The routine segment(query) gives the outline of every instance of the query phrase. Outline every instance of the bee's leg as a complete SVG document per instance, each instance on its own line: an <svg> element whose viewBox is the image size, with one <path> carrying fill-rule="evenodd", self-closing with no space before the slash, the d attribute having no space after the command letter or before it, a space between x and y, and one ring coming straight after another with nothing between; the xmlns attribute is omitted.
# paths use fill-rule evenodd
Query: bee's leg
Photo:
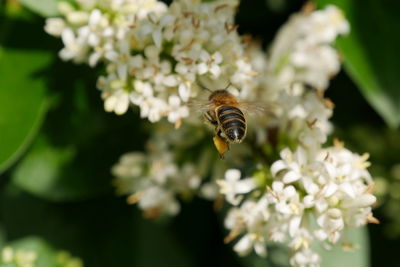
<svg viewBox="0 0 400 267"><path fill-rule="evenodd" d="M226 138L223 137L221 129L218 128L220 127L216 127L216 134L213 138L214 144L219 154L221 159L224 159L224 153L230 149L229 142L226 141Z"/></svg>
<svg viewBox="0 0 400 267"><path fill-rule="evenodd" d="M227 140L225 136L224 136L222 131L218 125L215 130L216 130L216 135L223 140L225 141L223 142L225 142L227 146L227 150L231 149L230 148L230 144Z"/></svg>
<svg viewBox="0 0 400 267"><path fill-rule="evenodd" d="M225 139L222 135L222 130L217 126L215 130L216 131L216 135L222 139L224 139L225 141Z"/></svg>

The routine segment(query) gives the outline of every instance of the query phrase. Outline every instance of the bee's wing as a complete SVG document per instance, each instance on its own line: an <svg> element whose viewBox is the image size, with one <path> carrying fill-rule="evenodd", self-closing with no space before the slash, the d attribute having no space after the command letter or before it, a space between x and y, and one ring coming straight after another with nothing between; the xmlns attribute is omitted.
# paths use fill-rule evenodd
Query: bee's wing
<svg viewBox="0 0 400 267"><path fill-rule="evenodd" d="M211 108L212 103L208 100L196 99L190 99L187 103L188 106L191 112L199 113L203 113L207 111Z"/></svg>
<svg viewBox="0 0 400 267"><path fill-rule="evenodd" d="M246 113L250 115L261 116L266 116L271 117L273 114L273 106L270 104L264 102L250 101L243 101L241 102L240 103L240 108Z"/></svg>

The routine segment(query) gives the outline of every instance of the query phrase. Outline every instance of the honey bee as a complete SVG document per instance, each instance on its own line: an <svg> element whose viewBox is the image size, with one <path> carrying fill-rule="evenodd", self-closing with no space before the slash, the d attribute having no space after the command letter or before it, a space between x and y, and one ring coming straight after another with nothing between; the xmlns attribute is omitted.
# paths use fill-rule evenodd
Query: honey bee
<svg viewBox="0 0 400 267"><path fill-rule="evenodd" d="M230 144L237 144L242 142L246 135L247 129L247 125L245 116L241 109L241 105L238 101L237 98L227 91L228 86L224 89L220 89L212 91L202 86L201 87L210 91L209 102L205 111L204 116L206 120L215 127L215 135L213 138L214 144L221 158L223 158L225 152L229 150Z"/></svg>

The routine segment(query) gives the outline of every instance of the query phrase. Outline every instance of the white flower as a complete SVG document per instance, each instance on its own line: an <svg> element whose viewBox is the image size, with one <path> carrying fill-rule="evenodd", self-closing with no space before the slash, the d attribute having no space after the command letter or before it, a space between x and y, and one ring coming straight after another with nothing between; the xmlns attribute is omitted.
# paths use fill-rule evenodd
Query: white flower
<svg viewBox="0 0 400 267"><path fill-rule="evenodd" d="M252 201L246 201L238 208L232 208L229 212L225 220L225 226L229 229L231 229L231 234L227 237L228 239L235 238L240 232L245 231L248 233L241 237L239 241L235 244L234 249L239 255L244 256L251 252L253 249L260 256L265 257L267 254L265 243L266 237L266 230L265 225L271 216L268 210L268 201L265 197L256 202Z"/></svg>
<svg viewBox="0 0 400 267"><path fill-rule="evenodd" d="M267 253L264 239L262 238L257 238L257 236L250 234L246 234L236 243L234 247L234 251L238 253L240 256L244 256L248 254L254 249L256 253L260 256L265 257L267 256Z"/></svg>
<svg viewBox="0 0 400 267"><path fill-rule="evenodd" d="M231 169L226 171L224 180L217 180L217 183L220 187L220 192L226 196L227 201L234 205L238 205L242 199L242 196L236 196L239 194L244 194L249 192L253 190L257 185L254 179L250 178L240 180L241 174L240 170L235 169Z"/></svg>
<svg viewBox="0 0 400 267"><path fill-rule="evenodd" d="M201 188L201 196L206 199L211 200L212 200L216 199L219 195L219 188L217 184L213 183L205 183Z"/></svg>
<svg viewBox="0 0 400 267"><path fill-rule="evenodd" d="M174 197L172 193L157 186L152 186L154 187L149 187L140 192L141 197L138 203L139 207L144 210L160 210L164 211L167 215L174 215L178 213L180 208L179 204Z"/></svg>
<svg viewBox="0 0 400 267"><path fill-rule="evenodd" d="M177 96L172 95L172 96L169 97L169 101L168 102L170 109L168 116L168 121L173 122L173 123L178 122L183 118L187 117L189 114L189 110L187 106L182 106L181 103L181 99Z"/></svg>
<svg viewBox="0 0 400 267"><path fill-rule="evenodd" d="M60 57L64 60L72 60L73 58L74 62L81 63L86 59L87 55L88 47L86 42L88 34L85 28L80 30L79 34L77 35L69 28L65 28L61 33L61 37L65 47L59 52Z"/></svg>
<svg viewBox="0 0 400 267"><path fill-rule="evenodd" d="M148 145L147 154L140 152L133 152L122 155L118 163L113 166L112 173L115 177L114 184L119 194L128 194L128 203L134 204L137 203L139 208L143 210L146 217L157 218L163 215L175 215L180 211L179 196L191 196L198 193L201 187L202 178L199 174L199 167L191 162L186 161L178 165L175 162L175 156L169 149L167 141L171 142L168 137L162 135L153 138Z"/></svg>
<svg viewBox="0 0 400 267"><path fill-rule="evenodd" d="M324 10L318 10L312 13L309 18L310 22L301 25L304 32L313 32L313 34L308 35L307 38L308 42L313 43L331 43L336 39L338 35L343 34L347 34L349 31L349 24L347 20L346 20L342 11L336 7L332 5L327 5Z"/></svg>
<svg viewBox="0 0 400 267"><path fill-rule="evenodd" d="M46 20L45 29L46 32L56 37L60 37L62 33L66 26L64 20L60 18L50 18Z"/></svg>
<svg viewBox="0 0 400 267"><path fill-rule="evenodd" d="M218 51L211 55L206 51L202 50L199 57L200 62L197 66L199 75L203 75L209 72L211 74L213 78L218 78L221 73L221 68L219 65L223 60L221 53L219 52Z"/></svg>
<svg viewBox="0 0 400 267"><path fill-rule="evenodd" d="M307 162L307 158L306 151L300 147L294 154L289 149L285 148L280 154L282 159L275 162L271 165L271 172L275 177L280 171L285 170L285 172L282 177L282 181L288 184L294 182L298 180L303 176L302 171L304 169Z"/></svg>
<svg viewBox="0 0 400 267"><path fill-rule="evenodd" d="M339 240L340 236L340 233L344 227L344 223L342 215L342 213L339 209L335 208L331 208L317 218L317 222L318 224L321 228L322 232L322 236L326 236L331 243L335 243Z"/></svg>
<svg viewBox="0 0 400 267"><path fill-rule="evenodd" d="M124 114L127 110L129 106L129 95L121 89L115 91L109 96L106 99L104 103L104 109L108 112L113 112L113 111L118 115Z"/></svg>
<svg viewBox="0 0 400 267"><path fill-rule="evenodd" d="M321 262L321 259L319 255L315 252L308 248L304 248L304 249L298 251L292 256L290 260L290 264L293 266L300 267L319 267Z"/></svg>

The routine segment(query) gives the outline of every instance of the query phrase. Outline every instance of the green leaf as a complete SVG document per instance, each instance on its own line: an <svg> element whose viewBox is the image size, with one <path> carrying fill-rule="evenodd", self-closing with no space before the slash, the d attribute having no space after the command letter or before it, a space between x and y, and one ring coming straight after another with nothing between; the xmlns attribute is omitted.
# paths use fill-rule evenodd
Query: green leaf
<svg viewBox="0 0 400 267"><path fill-rule="evenodd" d="M51 246L46 242L42 239L37 237L27 237L22 239L19 239L9 244L12 249L14 253L34 253L36 256L35 265L33 266L41 267L56 266L56 257L55 252Z"/></svg>
<svg viewBox="0 0 400 267"><path fill-rule="evenodd" d="M359 228L351 228L346 230L344 236L344 241L349 243L347 244L354 244L353 250L349 251L344 251L341 246L337 245L333 250L328 251L320 247L316 248L316 251L321 254L322 261L321 266L328 267L341 267L345 266L360 267L369 267L369 243L368 232L366 227L361 227Z"/></svg>
<svg viewBox="0 0 400 267"><path fill-rule="evenodd" d="M42 122L47 106L47 102L45 96L45 90L46 86L43 77L38 73L49 63L50 55L46 52L16 50L9 49L5 50L1 50L0 57L0 139L2 143L0 151L0 173L12 164L23 152L31 142Z"/></svg>
<svg viewBox="0 0 400 267"><path fill-rule="evenodd" d="M68 198L74 198L76 194L81 195L82 186L75 188L71 191L71 183L72 177L67 178L62 174L66 171L62 168L71 161L74 155L74 151L72 147L62 148L57 148L52 146L41 136L35 143L27 155L18 166L12 176L13 183L29 192L33 194L40 195L44 194L49 198L54 200Z"/></svg>
<svg viewBox="0 0 400 267"><path fill-rule="evenodd" d="M87 171L84 166L77 165L77 150L73 145L63 146L59 147L51 144L44 136L40 136L18 166L12 175L12 182L19 187L30 193L43 198L54 201L67 201L83 199L104 191L104 183L96 183L97 175L89 175L95 173L89 169Z"/></svg>
<svg viewBox="0 0 400 267"><path fill-rule="evenodd" d="M83 266L82 261L78 258L72 257L70 253L66 251L57 251L45 240L39 237L35 236L31 236L19 239L18 239L5 246L11 249L12 257L11 262L0 266L14 266L15 263L18 266L25 266L22 262L29 266L28 262L33 263L32 267L33 266L40 267L47 267L51 266L58 267L79 267Z"/></svg>
<svg viewBox="0 0 400 267"><path fill-rule="evenodd" d="M351 76L373 108L377 111L390 127L398 127L400 123L400 76L398 72L400 69L400 36L397 31L400 27L400 18L397 11L400 10L400 2L395 0L376 1L372 0L317 0L316 2L322 6L329 4L334 4L342 9L351 26L350 35L340 38L337 42L337 46L344 59L344 66L347 73Z"/></svg>
<svg viewBox="0 0 400 267"><path fill-rule="evenodd" d="M48 17L57 16L58 14L58 10L57 6L58 2L57 0L18 0L18 1L32 11L44 17Z"/></svg>

